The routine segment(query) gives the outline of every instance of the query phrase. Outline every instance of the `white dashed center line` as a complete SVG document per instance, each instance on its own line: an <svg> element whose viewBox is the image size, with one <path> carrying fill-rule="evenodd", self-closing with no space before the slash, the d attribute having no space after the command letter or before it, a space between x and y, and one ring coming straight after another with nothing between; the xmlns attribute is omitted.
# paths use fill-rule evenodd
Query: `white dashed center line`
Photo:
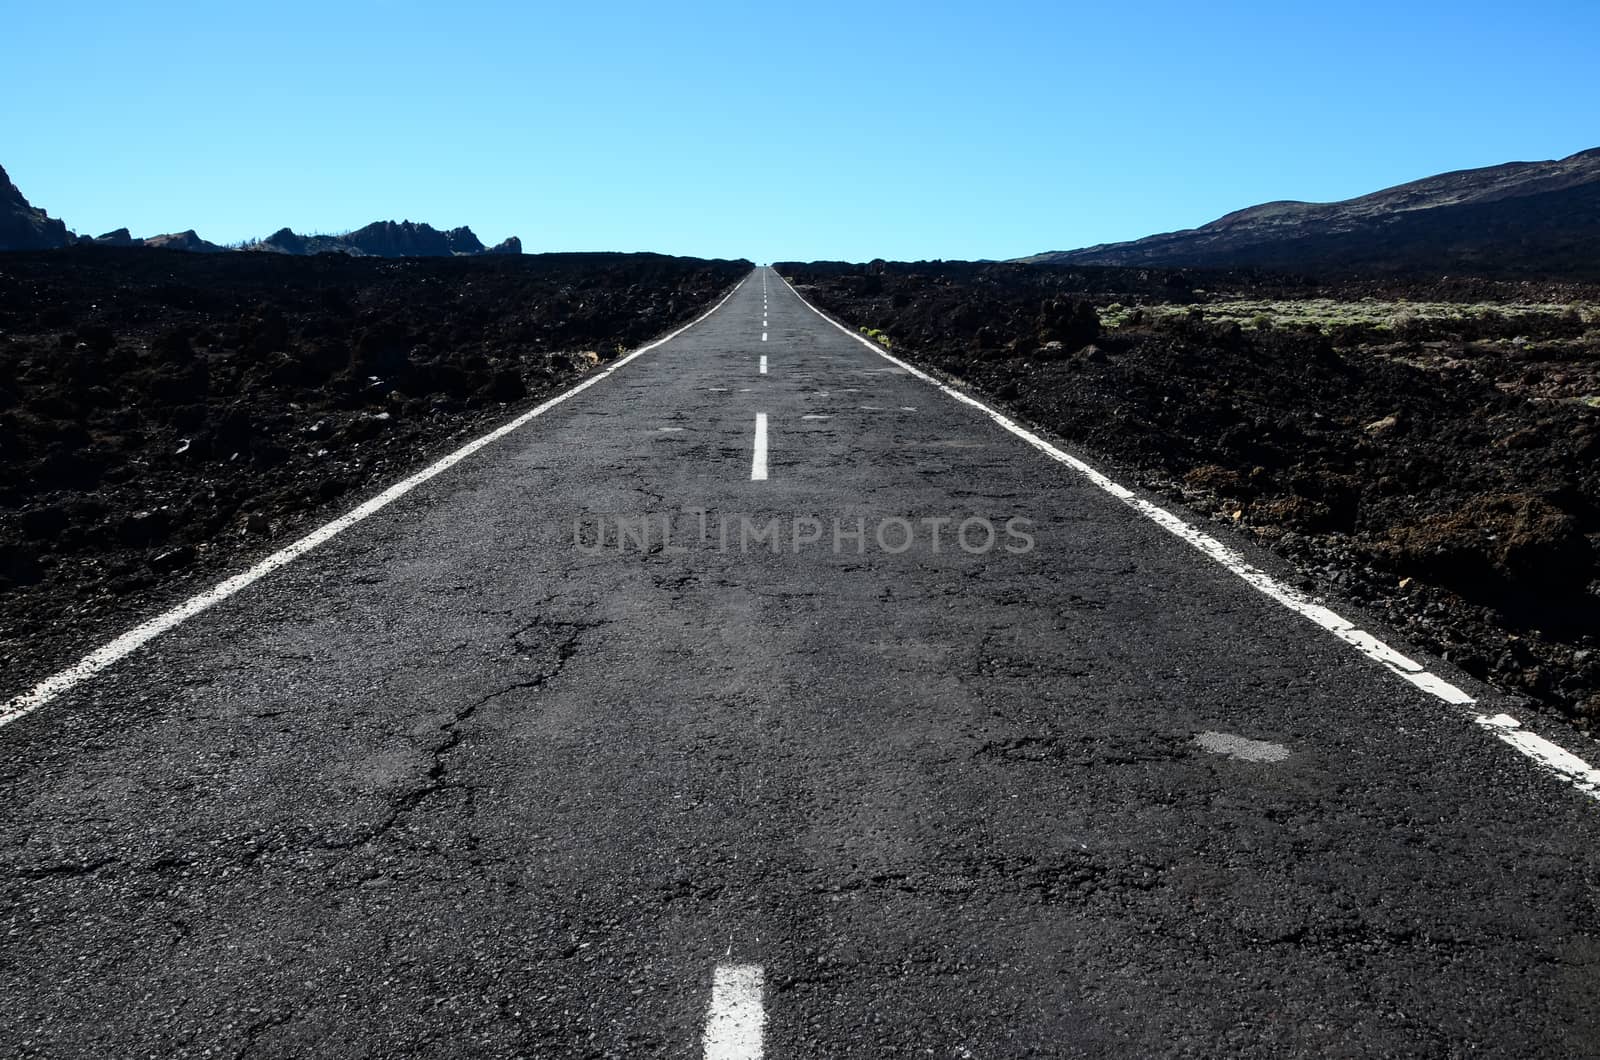
<svg viewBox="0 0 1600 1060"><path fill-rule="evenodd" d="M759 374L767 374L768 370L768 359L766 355L761 355L759 361Z"/></svg>
<svg viewBox="0 0 1600 1060"><path fill-rule="evenodd" d="M765 481L768 477L768 444L767 413L758 413L756 418L751 477L751 481Z"/></svg>
<svg viewBox="0 0 1600 1060"><path fill-rule="evenodd" d="M763 1056L765 1016L763 1004L764 970L760 964L720 964L714 970L711 997L707 1012L703 1044L705 1060L759 1060Z"/></svg>

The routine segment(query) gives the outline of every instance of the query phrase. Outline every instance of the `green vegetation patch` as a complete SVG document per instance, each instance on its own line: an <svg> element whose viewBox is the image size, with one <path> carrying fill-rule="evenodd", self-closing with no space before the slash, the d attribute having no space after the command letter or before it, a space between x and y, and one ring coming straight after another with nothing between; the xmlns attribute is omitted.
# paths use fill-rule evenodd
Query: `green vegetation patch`
<svg viewBox="0 0 1600 1060"><path fill-rule="evenodd" d="M1180 304L1129 306L1113 303L1098 311L1104 328L1112 328L1198 316L1205 321L1220 324L1235 323L1247 330L1314 327L1324 333L1341 326L1363 326L1400 333L1417 325L1436 322L1461 323L1492 321L1511 329L1523 324L1534 333L1553 323L1577 321L1588 327L1600 326L1600 306L1588 304L1557 305L1530 303L1458 303L1395 301L1364 299L1354 301L1319 298L1315 299L1229 299L1200 305Z"/></svg>

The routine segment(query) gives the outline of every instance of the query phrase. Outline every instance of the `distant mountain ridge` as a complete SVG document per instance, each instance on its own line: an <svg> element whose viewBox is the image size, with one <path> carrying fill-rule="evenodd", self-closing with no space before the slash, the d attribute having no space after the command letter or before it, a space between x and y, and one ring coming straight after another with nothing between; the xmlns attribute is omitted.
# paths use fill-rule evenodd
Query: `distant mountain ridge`
<svg viewBox="0 0 1600 1060"><path fill-rule="evenodd" d="M390 257L426 256L454 256L488 254L521 254L521 240L514 236L492 247L486 247L470 228L464 226L444 231L437 230L426 223L380 221L343 235L300 236L287 227L246 248L290 254L310 254L334 252L365 256Z"/></svg>
<svg viewBox="0 0 1600 1060"><path fill-rule="evenodd" d="M125 228L86 241L104 245L160 247L206 253L237 251L269 252L296 256L329 253L390 258L407 257L468 256L488 254L521 254L521 240L514 236L492 247L486 247L467 226L441 231L427 224L408 221L378 221L351 232L337 235L300 235L285 227L263 239L231 247L220 246L202 239L192 230L142 239L133 238Z"/></svg>
<svg viewBox="0 0 1600 1060"><path fill-rule="evenodd" d="M221 253L240 250L298 255L340 253L357 256L404 257L465 256L488 254L522 254L521 239L513 236L492 247L488 247L466 226L440 231L424 223L379 221L343 235L299 236L287 227L264 239L232 248L205 241L193 230L136 238L124 227L93 238L72 233L61 220L51 218L42 210L32 206L0 167L0 250L29 250L54 249L79 244L173 249L199 253Z"/></svg>
<svg viewBox="0 0 1600 1060"><path fill-rule="evenodd" d="M1017 260L1032 263L1121 266L1394 269L1600 271L1600 147L1556 161L1511 163L1432 176L1345 201L1331 203L1271 202L1236 211L1197 228L1069 251L1048 252Z"/></svg>
<svg viewBox="0 0 1600 1060"><path fill-rule="evenodd" d="M12 182L2 166L0 169L0 249L51 249L68 245L75 239L62 221L50 218L43 210L33 207Z"/></svg>

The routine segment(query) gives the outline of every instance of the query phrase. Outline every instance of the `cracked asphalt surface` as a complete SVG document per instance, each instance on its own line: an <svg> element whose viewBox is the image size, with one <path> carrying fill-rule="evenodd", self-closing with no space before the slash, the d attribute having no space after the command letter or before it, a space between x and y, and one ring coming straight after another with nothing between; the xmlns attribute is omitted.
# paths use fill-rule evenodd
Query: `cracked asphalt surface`
<svg viewBox="0 0 1600 1060"><path fill-rule="evenodd" d="M759 270L708 320L1 734L1 1049L7 1056L697 1056L713 967L728 958L764 966L768 1057L1367 1055L1583 1056L1597 1053L1597 808L1447 708L1273 603L1088 483L826 325L769 273L770 339L760 341L763 275ZM948 537L964 519L1026 519L1032 550L965 552ZM1202 732L1284 747L1258 762L1205 751ZM751 482L753 419L770 418L770 480ZM873 528L899 518L919 531L906 551L878 548ZM738 547L746 524L778 522L782 549ZM920 519L952 519L937 551ZM823 537L794 551L791 537L813 519Z"/></svg>

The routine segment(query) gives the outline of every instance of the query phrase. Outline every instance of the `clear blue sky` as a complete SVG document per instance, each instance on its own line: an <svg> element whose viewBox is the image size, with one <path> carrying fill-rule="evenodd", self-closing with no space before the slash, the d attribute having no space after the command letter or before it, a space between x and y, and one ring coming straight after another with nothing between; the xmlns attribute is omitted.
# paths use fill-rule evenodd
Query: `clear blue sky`
<svg viewBox="0 0 1600 1060"><path fill-rule="evenodd" d="M190 228L219 243L267 234L278 227L340 232L383 217L471 227L488 242L520 234L527 250L616 249L773 259L1010 257L1194 226L1236 208L1271 199L1337 200L1447 169L1561 156L1600 144L1600 2L1200 2L990 3L504 3L329 0L252 3L109 3L14 3L7 8L0 83L0 161L32 201L91 235L125 225L139 235Z"/></svg>

